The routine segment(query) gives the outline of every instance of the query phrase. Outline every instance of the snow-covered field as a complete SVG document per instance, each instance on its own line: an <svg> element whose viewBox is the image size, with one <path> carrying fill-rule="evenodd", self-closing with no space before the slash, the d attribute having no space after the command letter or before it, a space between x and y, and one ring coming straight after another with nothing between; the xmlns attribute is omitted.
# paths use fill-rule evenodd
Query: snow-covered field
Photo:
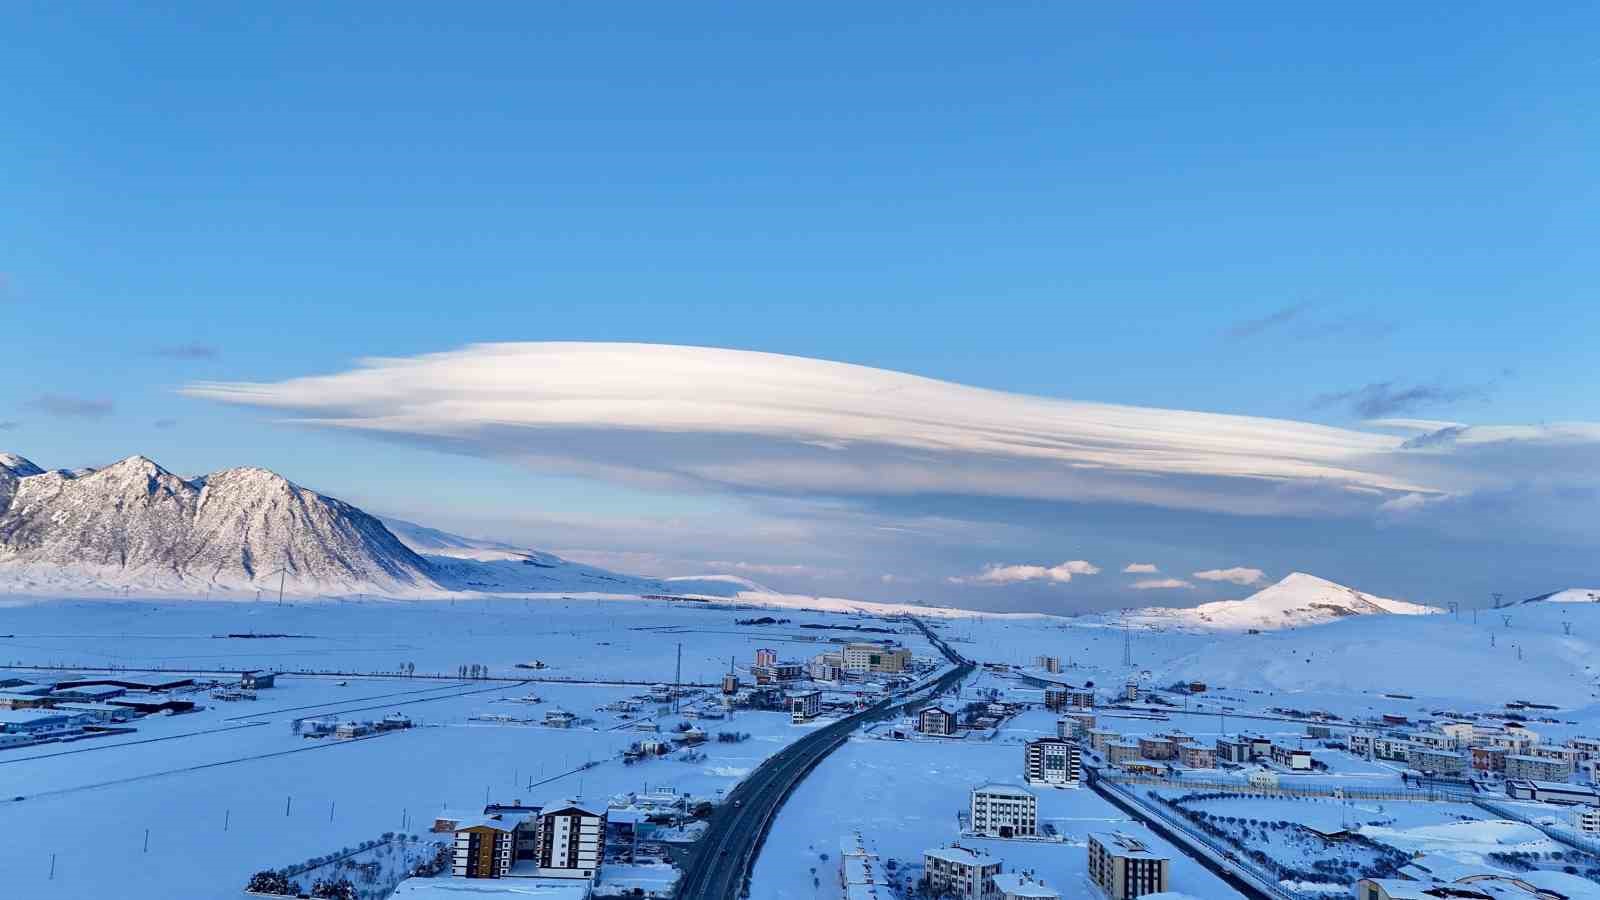
<svg viewBox="0 0 1600 900"><path fill-rule="evenodd" d="M208 672L264 667L289 672L255 701L220 702L199 694L202 712L140 720L135 734L0 751L0 834L6 838L9 884L25 897L210 898L233 895L253 871L297 863L402 830L421 831L441 809L473 810L490 800L590 798L665 786L713 798L807 729L771 712L697 722L703 730L749 732L747 742L704 744L702 760L659 759L625 767L616 757L643 734L605 705L673 680L681 644L683 682L712 686L734 661L744 680L757 647L802 660L845 640L894 636L930 660L936 652L909 626L860 613L585 598L298 603L97 601L16 602L0 606L0 665L25 678L38 666ZM1041 653L1061 658L1060 680L1116 695L1129 678L1167 701L1099 711L1101 725L1131 736L1179 729L1203 741L1245 730L1309 748L1327 768L1286 783L1391 789L1401 767L1352 757L1308 738L1294 711L1326 711L1337 740L1354 720L1393 712L1420 719L1441 710L1498 715L1508 702L1529 700L1557 707L1527 713L1547 740L1600 731L1595 685L1600 603L1533 604L1479 616L1368 614L1260 634L1142 625L1125 632L1112 619L1029 616L933 616L927 620L963 654L1013 671L980 671L961 685L960 703L991 697L1037 704L1042 686L1019 679ZM839 835L859 827L886 857L919 866L923 850L953 841L972 785L1019 779L1023 741L1054 731L1054 715L1034 708L1006 721L987 739L892 741L861 733L809 776L780 815L756 867L753 897L818 897L835 876ZM1549 836L1448 803L1341 806L1312 800L1218 801L1251 804L1250 818L1326 826L1356 815L1367 836L1401 850L1470 861L1505 849L1549 853ZM1089 790L1042 792L1040 815L1066 838L1064 843L963 840L1074 895L1083 894L1085 832L1121 827L1163 844ZM353 742L297 737L291 723L304 717L377 718L394 711L408 715L419 727ZM1201 898L1234 896L1224 882L1175 851L1172 888ZM593 721L570 731L518 723L558 707ZM1166 691L1191 679L1207 682L1203 694ZM457 677L475 665L503 680ZM738 624L759 615L790 620L766 625ZM655 716L658 705L645 702L634 716Z"/></svg>

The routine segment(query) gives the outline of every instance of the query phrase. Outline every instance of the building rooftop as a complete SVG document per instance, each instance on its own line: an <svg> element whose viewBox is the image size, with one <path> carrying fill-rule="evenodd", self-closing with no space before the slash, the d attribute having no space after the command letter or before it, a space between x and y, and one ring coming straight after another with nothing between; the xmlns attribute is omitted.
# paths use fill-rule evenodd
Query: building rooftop
<svg viewBox="0 0 1600 900"><path fill-rule="evenodd" d="M1152 852L1144 842L1134 837L1118 832L1092 832L1089 836L1108 850L1125 857L1148 859L1167 859L1167 857Z"/></svg>
<svg viewBox="0 0 1600 900"><path fill-rule="evenodd" d="M1000 860L992 857L980 856L967 848L957 846L929 849L924 851L924 858L934 858L957 864L971 866L978 865L999 864Z"/></svg>
<svg viewBox="0 0 1600 900"><path fill-rule="evenodd" d="M65 720L69 717L66 713L45 709L25 709L21 710L0 710L0 726L13 724L22 725L59 720Z"/></svg>
<svg viewBox="0 0 1600 900"><path fill-rule="evenodd" d="M570 879L525 878L461 878L441 876L433 878L412 877L401 881L391 897L398 898L419 898L423 900L447 900L468 895L477 895L501 898L535 898L539 900L585 900L590 890L589 882Z"/></svg>
<svg viewBox="0 0 1600 900"><path fill-rule="evenodd" d="M1031 798L1035 796L1032 792L1019 786L1000 783L988 783L973 788L973 794L979 793Z"/></svg>
<svg viewBox="0 0 1600 900"><path fill-rule="evenodd" d="M1035 900L1058 900L1061 896L1059 892L1030 877L1015 872L997 874L993 880L996 888L1006 894L1021 898L1035 898Z"/></svg>

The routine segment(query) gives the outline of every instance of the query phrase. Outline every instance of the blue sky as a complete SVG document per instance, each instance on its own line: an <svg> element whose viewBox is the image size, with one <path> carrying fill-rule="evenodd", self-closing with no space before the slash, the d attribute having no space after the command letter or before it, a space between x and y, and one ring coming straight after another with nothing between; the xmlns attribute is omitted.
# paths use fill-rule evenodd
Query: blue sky
<svg viewBox="0 0 1600 900"><path fill-rule="evenodd" d="M7 139L0 142L0 317L12 338L0 360L0 443L49 467L93 464L140 451L181 472L253 462L373 508L663 572L730 560L765 568L787 589L886 593L883 574L923 575L929 595L994 605L1120 605L1132 595L1104 578L986 593L947 582L988 563L1050 565L1083 556L1106 570L1165 549L1171 571L1249 565L1277 575L1295 568L1437 602L1449 591L1542 590L1594 573L1572 539L1534 541L1485 561L1484 538L1347 517L1309 522L1083 504L972 497L943 488L885 498L831 490L806 502L855 517L928 516L969 523L937 543L831 544L793 494L659 487L339 430L281 426L259 410L177 393L196 381L270 382L353 369L363 357L411 357L488 341L626 341L736 348L842 361L1027 395L1354 425L1379 413L1489 426L1600 420L1593 362L1600 323L1596 229L1595 10L1549 3L1532 15L1499 5L1064 4L864 9L851 5L532 5L518 10L400 5L246 15L204 4L40 6L13 9L0 74ZM1559 491L1593 491L1581 468ZM1517 491L1513 453L1497 490ZM828 574L793 578L782 565L810 565Z"/></svg>

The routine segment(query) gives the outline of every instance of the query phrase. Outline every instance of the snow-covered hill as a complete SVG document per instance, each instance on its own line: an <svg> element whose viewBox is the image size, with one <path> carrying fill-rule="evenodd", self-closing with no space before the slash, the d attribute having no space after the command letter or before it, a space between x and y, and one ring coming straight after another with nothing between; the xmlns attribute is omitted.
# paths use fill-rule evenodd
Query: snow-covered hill
<svg viewBox="0 0 1600 900"><path fill-rule="evenodd" d="M1530 598L1521 602L1528 603L1546 602L1553 603L1595 603L1600 602L1600 589L1569 588L1563 590Z"/></svg>
<svg viewBox="0 0 1600 900"><path fill-rule="evenodd" d="M1440 612L1437 608L1375 596L1312 575L1296 572L1245 599L1213 602L1189 608L1152 607L1129 611L1120 620L1135 625L1213 630L1274 630L1320 624L1353 616L1376 615L1418 615Z"/></svg>

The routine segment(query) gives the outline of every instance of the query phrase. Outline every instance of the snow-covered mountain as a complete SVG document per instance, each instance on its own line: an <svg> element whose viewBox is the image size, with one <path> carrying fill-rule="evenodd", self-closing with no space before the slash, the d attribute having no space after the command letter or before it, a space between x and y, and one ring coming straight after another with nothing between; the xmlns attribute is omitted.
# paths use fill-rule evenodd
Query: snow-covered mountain
<svg viewBox="0 0 1600 900"><path fill-rule="evenodd" d="M297 596L428 596L463 592L652 594L686 592L687 586L670 586L658 579L623 575L507 544L468 538L398 520L382 520L342 501L302 488L263 468L234 468L195 478L181 478L141 455L82 473L48 471L15 454L0 454L0 586L16 592L45 595L128 592L144 595L253 596L256 591L275 592L281 580L285 592ZM733 585L694 584L695 593L726 597L737 592Z"/></svg>
<svg viewBox="0 0 1600 900"><path fill-rule="evenodd" d="M1563 590L1541 595L1522 601L1524 603L1548 602L1553 603L1593 603L1600 602L1600 589L1569 588Z"/></svg>
<svg viewBox="0 0 1600 900"><path fill-rule="evenodd" d="M1416 615L1440 612L1437 608L1375 596L1312 575L1296 572L1245 599L1212 602L1189 608L1146 608L1129 611L1123 618L1128 624L1213 630L1273 630L1319 624L1352 616L1373 615Z"/></svg>

